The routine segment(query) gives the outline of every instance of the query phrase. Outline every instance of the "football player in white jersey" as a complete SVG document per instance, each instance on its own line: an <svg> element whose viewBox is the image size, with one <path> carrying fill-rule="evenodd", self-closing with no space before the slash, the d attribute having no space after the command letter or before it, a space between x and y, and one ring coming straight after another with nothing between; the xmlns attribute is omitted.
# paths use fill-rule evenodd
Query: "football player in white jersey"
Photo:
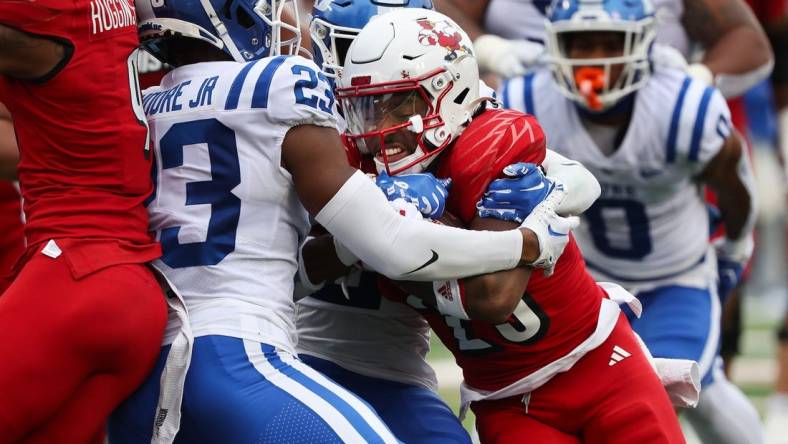
<svg viewBox="0 0 788 444"><path fill-rule="evenodd" d="M302 361L326 375L369 403L381 417L397 438L403 442L424 443L471 443L470 437L457 417L438 395L436 374L425 359L429 346L430 331L426 319L406 305L381 297L376 273L355 268L341 283L331 283L315 286L309 283L307 266L314 272L313 262L300 255L299 281L296 286L311 295L298 301L296 323L299 337L297 351ZM340 72L345 53L360 30L372 17L397 7L433 9L430 0L389 0L383 5L374 0L328 1L316 2L309 29L315 60L327 77L334 79ZM305 242L304 249L309 252L319 240L310 237L311 242Z"/></svg>
<svg viewBox="0 0 788 444"><path fill-rule="evenodd" d="M769 75L773 64L773 56L766 36L744 0L652 0L656 11L656 40L659 44L655 63L681 66L695 77L718 87L725 97L736 97ZM506 78L524 74L527 70L544 62L545 58L539 47L532 42L544 42L544 17L550 0L436 0L436 8L453 17L475 40L475 48L483 55L480 59L482 68ZM702 60L687 67L684 59L689 59L696 43L706 49Z"/></svg>
<svg viewBox="0 0 788 444"><path fill-rule="evenodd" d="M141 39L153 54L176 68L164 77L160 86L146 91L143 103L157 160L154 175L157 186L149 201L151 227L162 244L163 256L153 264L171 286L171 317L158 365L144 385L115 412L109 428L112 442L172 442L175 438L187 442L393 442L397 441L369 406L296 358L293 290L298 248L308 229L310 214L359 258L387 275L425 281L480 273L524 264L552 267L567 241L548 235L548 225L566 231L575 221L557 216L549 202L518 231L477 233L402 218L372 181L349 165L337 129L335 102L330 85L314 63L298 56L267 56L294 52L298 47L298 26L280 20L291 1L259 0L202 1L198 0L139 0L136 5ZM288 30L293 38L283 40L281 30Z"/></svg>
<svg viewBox="0 0 788 444"><path fill-rule="evenodd" d="M586 165L602 184L602 196L585 214L576 235L587 263L598 278L615 280L634 292L644 304L644 315L631 323L655 356L694 359L701 365L703 391L698 408L687 412L689 417L706 435L707 443L759 443L762 435L756 411L738 389L725 379L717 364L720 314L715 253L708 240L708 216L701 191L704 185L716 190L727 236L715 251L717 256L742 265L751 256L754 203L752 172L740 138L731 127L729 110L719 91L674 69L652 66L648 51L654 39L654 15L648 0L625 2L610 0L590 4L580 0L555 2L547 31L549 52L553 58L552 69L509 80L501 87L504 105L536 115L553 147Z"/></svg>

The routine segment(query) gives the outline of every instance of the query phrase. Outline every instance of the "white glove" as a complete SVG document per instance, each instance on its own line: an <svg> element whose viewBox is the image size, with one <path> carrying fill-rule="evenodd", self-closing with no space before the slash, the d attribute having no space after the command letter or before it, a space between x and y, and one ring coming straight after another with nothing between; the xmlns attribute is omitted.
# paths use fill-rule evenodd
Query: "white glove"
<svg viewBox="0 0 788 444"><path fill-rule="evenodd" d="M476 51L477 59L480 68L494 73L506 78L516 77L524 74L529 70L543 63L545 52L544 45L526 40L507 40L493 34L484 34L477 38L473 44Z"/></svg>
<svg viewBox="0 0 788 444"><path fill-rule="evenodd" d="M655 43L652 50L652 59L656 66L670 68L682 71L687 71L688 64L685 58L681 52L675 48L671 46L663 44Z"/></svg>
<svg viewBox="0 0 788 444"><path fill-rule="evenodd" d="M534 262L528 265L544 269L545 276L552 275L556 263L563 252L570 238L569 234L571 230L579 226L580 220L577 216L562 217L557 214L556 210L565 197L565 191L562 183L556 182L554 188L542 202L537 205L521 225L521 227L530 229L536 234L540 249L540 255Z"/></svg>

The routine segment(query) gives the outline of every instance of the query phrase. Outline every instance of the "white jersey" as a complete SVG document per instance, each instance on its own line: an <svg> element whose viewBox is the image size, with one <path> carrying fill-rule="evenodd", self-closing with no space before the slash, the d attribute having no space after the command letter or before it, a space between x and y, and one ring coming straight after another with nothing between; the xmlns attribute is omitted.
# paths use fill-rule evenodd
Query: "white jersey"
<svg viewBox="0 0 788 444"><path fill-rule="evenodd" d="M545 42L545 17L534 4L533 0L490 0L485 14L484 25L486 31L510 39L526 39L538 42ZM690 41L682 24L681 19L684 11L683 0L651 0L655 9L656 33L656 42L672 46L680 51L687 58L690 54Z"/></svg>
<svg viewBox="0 0 788 444"><path fill-rule="evenodd" d="M504 105L534 114L544 129L550 148L584 164L598 179L602 187L601 197L583 216L581 225L575 234L590 270L601 280L615 280L635 291L669 283L705 288L716 267L709 244L709 222L701 188L695 179L719 150L731 132L730 113L720 92L675 70L659 69L635 96L631 121L616 150L606 157L584 127L575 104L559 92L549 71L543 70L531 75L509 80L503 86Z"/></svg>
<svg viewBox="0 0 788 444"><path fill-rule="evenodd" d="M330 361L348 370L367 376L420 386L432 390L437 390L437 380L433 370L426 361L429 345L430 332L428 323L420 314L408 306L382 297L377 281L378 274L370 272L353 272L346 280L347 298L338 284L330 284L311 296L299 300L297 312L297 324L299 337L298 352Z"/></svg>
<svg viewBox="0 0 788 444"><path fill-rule="evenodd" d="M247 63L225 62L200 63L177 68L164 77L160 86L146 90L143 103L156 153L156 191L148 207L151 227L162 244L163 256L153 264L164 273L184 299L194 336L226 335L274 345L292 353L296 342L294 318L293 277L297 268L297 250L309 227L308 215L296 195L290 174L282 167L281 144L290 127L303 124L336 127L334 98L329 85L314 63L303 58L279 56ZM170 343L181 325L171 317L164 343Z"/></svg>

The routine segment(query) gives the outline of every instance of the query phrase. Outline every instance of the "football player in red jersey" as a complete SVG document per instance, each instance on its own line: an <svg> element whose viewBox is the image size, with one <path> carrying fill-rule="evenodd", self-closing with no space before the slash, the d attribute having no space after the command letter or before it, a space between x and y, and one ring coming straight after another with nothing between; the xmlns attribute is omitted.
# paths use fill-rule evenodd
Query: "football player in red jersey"
<svg viewBox="0 0 788 444"><path fill-rule="evenodd" d="M394 285L380 284L390 297L399 297L422 311L432 327L455 356L464 373L463 402L475 411L481 442L517 443L527 439L537 442L565 443L590 442L684 442L668 396L616 302L628 302L637 308L637 300L617 286L598 286L587 272L576 244L571 239L549 278L526 267L454 281L431 282L425 292L407 283L410 292L423 295L419 299L402 294ZM432 11L402 10L377 17L364 28L351 46L337 92L348 120L350 149L374 155L381 187L393 198L416 188L414 175L389 178L387 174L418 173L427 169L440 178L453 179L446 208L473 229L508 229L511 222L477 217L477 204L491 183L507 165L517 162L547 163L544 134L532 116L505 110L484 110L478 92L478 72L472 46L464 33L448 18ZM551 182L523 172L536 170L521 164L507 170L511 175L537 178L530 184L518 180L490 185L491 189L525 200L535 193L552 201ZM339 244L334 253L330 242L321 242L329 256L349 264L347 251ZM453 39L427 38L430 31L462 36L456 44L433 44ZM308 274L310 283L328 280L327 267ZM483 199L479 213L495 213L485 209ZM511 192L520 185L530 185L517 192Z"/></svg>
<svg viewBox="0 0 788 444"><path fill-rule="evenodd" d="M166 303L156 278L145 264L160 255L160 246L148 235L148 218L143 202L152 190L147 130L137 86L136 53L138 42L134 4L129 0L46 0L0 2L0 99L12 114L21 155L18 171L26 216L25 235L29 244L15 270L15 279L0 298L0 361L0 442L100 442L105 417L146 377L158 354L166 318Z"/></svg>

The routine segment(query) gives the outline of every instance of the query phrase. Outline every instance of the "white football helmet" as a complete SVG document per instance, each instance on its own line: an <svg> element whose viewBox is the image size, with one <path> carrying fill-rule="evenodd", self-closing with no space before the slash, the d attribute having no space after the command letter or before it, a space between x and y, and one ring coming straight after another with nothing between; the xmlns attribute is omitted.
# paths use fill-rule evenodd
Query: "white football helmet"
<svg viewBox="0 0 788 444"><path fill-rule="evenodd" d="M460 135L483 99L479 99L479 73L471 41L465 32L451 19L435 11L403 8L373 18L361 31L350 47L342 74L339 78L337 96L342 104L348 124L347 141L351 150L374 154L377 170L392 174L423 171L438 154ZM387 148L385 143L404 128L415 134L416 146L405 147L400 143L393 143Z"/></svg>
<svg viewBox="0 0 788 444"><path fill-rule="evenodd" d="M605 111L622 99L645 84L651 73L650 50L656 36L653 6L649 0L561 0L554 1L548 11L548 21L546 25L547 48L555 80L562 93L582 106L592 111ZM619 32L623 34L624 47L622 56L590 59L574 59L567 57L566 37L579 33L601 31ZM609 84L612 65L623 64L624 68L615 84ZM602 67L576 70L575 67L596 67Z"/></svg>
<svg viewBox="0 0 788 444"><path fill-rule="evenodd" d="M374 16L383 14L397 8L415 8L434 9L433 5L431 0L321 0L315 1L309 28L315 62L327 77L334 79L341 70L345 55L350 45L363 27Z"/></svg>

